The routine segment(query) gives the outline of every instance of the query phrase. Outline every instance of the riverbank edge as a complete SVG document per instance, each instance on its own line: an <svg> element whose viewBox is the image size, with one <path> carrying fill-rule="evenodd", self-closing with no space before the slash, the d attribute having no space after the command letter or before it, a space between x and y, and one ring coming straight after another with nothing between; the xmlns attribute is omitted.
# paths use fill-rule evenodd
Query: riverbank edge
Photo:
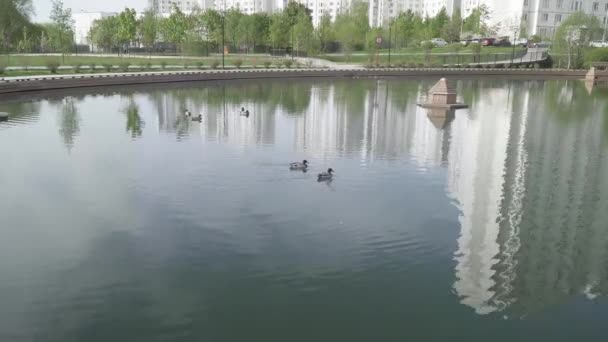
<svg viewBox="0 0 608 342"><path fill-rule="evenodd" d="M9 77L0 79L0 94L43 91L47 90L124 85L137 85L161 83L190 82L261 79L294 78L381 78L385 77L410 78L448 77L459 79L480 77L530 79L542 80L547 79L585 79L586 70L530 69L493 69L437 68L419 69L397 68L379 69L325 69L237 70L143 72L100 74L81 74L54 76ZM608 72L597 75L600 80L608 80Z"/></svg>

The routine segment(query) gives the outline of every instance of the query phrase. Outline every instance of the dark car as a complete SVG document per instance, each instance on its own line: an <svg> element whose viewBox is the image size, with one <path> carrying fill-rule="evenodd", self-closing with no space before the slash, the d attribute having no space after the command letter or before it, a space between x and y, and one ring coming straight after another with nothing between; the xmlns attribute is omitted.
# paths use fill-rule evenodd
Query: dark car
<svg viewBox="0 0 608 342"><path fill-rule="evenodd" d="M494 41L493 46L502 47L508 47L512 46L511 41L510 43L509 39L503 38L502 39L498 39Z"/></svg>
<svg viewBox="0 0 608 342"><path fill-rule="evenodd" d="M484 38L483 40L482 38L481 45L484 46L493 46L496 40L495 38Z"/></svg>

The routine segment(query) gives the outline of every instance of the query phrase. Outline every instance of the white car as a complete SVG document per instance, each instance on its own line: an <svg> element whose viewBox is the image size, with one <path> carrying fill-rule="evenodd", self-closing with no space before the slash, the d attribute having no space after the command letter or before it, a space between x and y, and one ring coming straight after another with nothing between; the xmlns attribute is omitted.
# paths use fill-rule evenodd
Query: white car
<svg viewBox="0 0 608 342"><path fill-rule="evenodd" d="M444 39L440 38L434 38L429 41L437 47L444 47L448 45L448 44Z"/></svg>
<svg viewBox="0 0 608 342"><path fill-rule="evenodd" d="M608 42L604 41L592 41L590 44L591 47L595 47L600 48L608 47Z"/></svg>

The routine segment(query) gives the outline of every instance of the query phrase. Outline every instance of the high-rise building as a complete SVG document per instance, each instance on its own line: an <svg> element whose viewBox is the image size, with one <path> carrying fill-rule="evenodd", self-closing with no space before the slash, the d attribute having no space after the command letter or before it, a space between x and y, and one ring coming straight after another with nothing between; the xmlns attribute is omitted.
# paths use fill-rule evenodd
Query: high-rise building
<svg viewBox="0 0 608 342"><path fill-rule="evenodd" d="M424 17L432 17L438 14L442 8L445 8L450 16L456 11L461 8L461 0L369 0L369 14L370 26L375 27L383 26L393 18L397 17L399 14L409 10Z"/></svg>
<svg viewBox="0 0 608 342"><path fill-rule="evenodd" d="M334 20L338 14L349 9L355 1L351 0L330 0L332 1L324 0L292 0L304 5L311 10L311 13L313 21L313 25L316 27L320 22L322 17L327 14ZM277 5L276 9L280 10L286 7L289 1L287 0L277 0Z"/></svg>
<svg viewBox="0 0 608 342"><path fill-rule="evenodd" d="M209 2L206 0L148 0L148 7L154 9L159 13L170 13L174 5L178 7L181 11L186 12L190 12L197 7L205 9L208 6L204 6Z"/></svg>
<svg viewBox="0 0 608 342"><path fill-rule="evenodd" d="M523 29L528 36L535 35L539 35L546 38L552 38L560 24L571 14L580 11L597 17L601 23L606 23L606 19L608 10L608 1L590 0L511 0L507 1L501 0L462 0L462 11L463 17L470 15L472 11L480 6L484 5L490 10L490 25L496 27L499 35L514 35L516 29L519 33Z"/></svg>
<svg viewBox="0 0 608 342"><path fill-rule="evenodd" d="M268 13L274 11L277 6L277 0L212 0L214 8L217 10L221 10L238 9L242 12L246 14L252 14L262 12L266 12Z"/></svg>

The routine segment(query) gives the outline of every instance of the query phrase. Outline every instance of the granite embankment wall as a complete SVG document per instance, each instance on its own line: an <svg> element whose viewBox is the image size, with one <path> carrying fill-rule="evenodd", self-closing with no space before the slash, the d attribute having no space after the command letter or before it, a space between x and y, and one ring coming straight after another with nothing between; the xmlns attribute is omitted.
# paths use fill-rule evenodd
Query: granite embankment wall
<svg viewBox="0 0 608 342"><path fill-rule="evenodd" d="M446 77L454 79L473 78L481 77L485 78L544 79L585 79L586 70L525 69L361 69L345 70L323 69L283 69L281 70L223 70L188 72L150 72L106 74L85 74L54 76L11 77L0 79L0 94L89 87L185 82L261 79L292 78L356 78L379 77L425 78L433 78ZM608 80L608 73L598 74L598 80Z"/></svg>

